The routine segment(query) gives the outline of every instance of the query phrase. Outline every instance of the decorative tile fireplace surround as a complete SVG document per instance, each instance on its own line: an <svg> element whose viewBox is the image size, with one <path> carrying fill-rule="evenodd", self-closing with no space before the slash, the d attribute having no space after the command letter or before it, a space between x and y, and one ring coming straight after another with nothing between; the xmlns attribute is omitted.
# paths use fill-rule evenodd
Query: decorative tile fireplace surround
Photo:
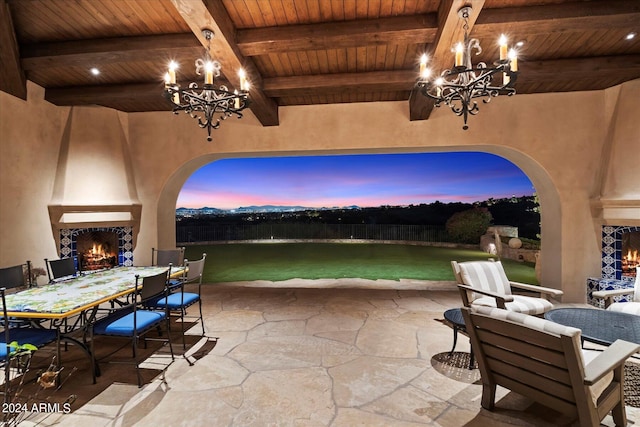
<svg viewBox="0 0 640 427"><path fill-rule="evenodd" d="M640 231L640 227L620 226L602 226L602 278L589 277L587 280L587 297L588 303L600 308L604 308L604 302L598 299L592 298L592 293L599 290L607 290L627 288L632 288L634 284L635 278L631 276L626 276L622 274L623 253L622 242L624 233L635 232ZM625 296L615 297L615 301L626 301L629 299Z"/></svg>
<svg viewBox="0 0 640 427"><path fill-rule="evenodd" d="M77 270L81 269L79 264L81 256L79 252L78 239L79 235L85 237L89 234L114 233L117 241L117 250L113 247L111 253L117 257L117 265L134 266L133 254L139 229L141 210L141 204L115 204L113 205L92 205L88 206L68 205L50 205L49 210L54 238L61 258L73 257L75 261ZM84 241L80 246L86 245Z"/></svg>
<svg viewBox="0 0 640 427"><path fill-rule="evenodd" d="M133 227L127 226L123 227L99 227L79 228L61 229L59 239L60 244L59 251L61 258L73 257L78 264L79 255L77 249L77 240L78 236L89 232L112 232L116 234L118 238L118 246L117 255L118 265L129 266L133 266ZM80 269L78 265L75 267Z"/></svg>

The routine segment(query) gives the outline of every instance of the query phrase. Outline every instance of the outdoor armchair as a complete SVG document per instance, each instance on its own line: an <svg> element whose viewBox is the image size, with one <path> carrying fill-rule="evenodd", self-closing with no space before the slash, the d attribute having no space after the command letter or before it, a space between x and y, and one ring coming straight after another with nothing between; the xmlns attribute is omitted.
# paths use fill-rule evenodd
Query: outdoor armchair
<svg viewBox="0 0 640 427"><path fill-rule="evenodd" d="M595 298L599 298L604 299L605 307L608 310L628 313L631 314L640 315L640 266L636 266L636 276L633 288L626 288L620 289L599 291L593 292L592 296ZM632 295L632 301L622 302L616 302L615 297L623 296L624 295Z"/></svg>
<svg viewBox="0 0 640 427"><path fill-rule="evenodd" d="M516 282L509 280L500 261L488 260L490 261L473 261L463 262L451 261L452 268L460 291L464 306L482 306L497 307L513 311L540 316L554 307L548 299L561 297L563 292L559 290ZM535 293L541 296L516 295L512 293L512 288Z"/></svg>
<svg viewBox="0 0 640 427"><path fill-rule="evenodd" d="M611 412L616 426L626 426L626 416L624 400L624 364L626 359L640 349L640 345L620 340L615 342L603 352L581 349L581 333L579 329L563 326L541 318L496 308L479 307L475 308L461 308L473 350L477 358L483 387L481 404L484 409L494 410L496 387L500 385L568 416L578 418L581 426L599 426L602 419Z"/></svg>

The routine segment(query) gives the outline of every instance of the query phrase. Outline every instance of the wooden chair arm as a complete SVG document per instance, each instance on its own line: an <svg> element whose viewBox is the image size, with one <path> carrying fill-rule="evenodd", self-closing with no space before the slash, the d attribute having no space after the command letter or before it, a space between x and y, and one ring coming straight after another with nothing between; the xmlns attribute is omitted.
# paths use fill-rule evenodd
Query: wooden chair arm
<svg viewBox="0 0 640 427"><path fill-rule="evenodd" d="M629 288L626 288L610 290L597 291L592 293L592 297L600 299L604 299L605 308L608 308L614 301L614 296L629 295L633 295L634 291L633 287Z"/></svg>
<svg viewBox="0 0 640 427"><path fill-rule="evenodd" d="M499 294L488 291L482 290L466 285L458 284L459 289L464 303L466 307L469 307L471 302L468 297L469 292L476 293L492 297L496 299L496 303L498 308L506 309L505 304L507 302L512 302L514 299L512 295L507 295Z"/></svg>
<svg viewBox="0 0 640 427"><path fill-rule="evenodd" d="M633 287L629 288L626 288L610 290L597 291L592 293L592 296L596 298L606 299L611 298L615 296L625 295L629 295L634 293L634 288Z"/></svg>
<svg viewBox="0 0 640 427"><path fill-rule="evenodd" d="M524 290L536 292L542 295L548 295L554 298L558 298L563 295L563 291L556 289L534 285L517 282L509 281L510 285L515 288L518 288Z"/></svg>
<svg viewBox="0 0 640 427"><path fill-rule="evenodd" d="M584 385L592 385L612 370L623 363L632 355L640 350L640 345L621 340L616 340L612 345L608 347L585 367L585 372Z"/></svg>

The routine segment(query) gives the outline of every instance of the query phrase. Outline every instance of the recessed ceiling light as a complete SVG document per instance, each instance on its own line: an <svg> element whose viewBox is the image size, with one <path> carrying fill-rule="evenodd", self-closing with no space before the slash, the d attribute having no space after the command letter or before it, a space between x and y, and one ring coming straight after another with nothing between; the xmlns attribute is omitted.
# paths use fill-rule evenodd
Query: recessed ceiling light
<svg viewBox="0 0 640 427"><path fill-rule="evenodd" d="M518 41L516 44L517 47L521 47L523 46L525 42L523 41Z"/></svg>
<svg viewBox="0 0 640 427"><path fill-rule="evenodd" d="M92 74L96 76L100 74L100 70L94 67L95 68L91 68L90 71Z"/></svg>
<svg viewBox="0 0 640 427"><path fill-rule="evenodd" d="M626 40L631 40L638 34L634 32L630 32L632 33L627 34L625 37Z"/></svg>

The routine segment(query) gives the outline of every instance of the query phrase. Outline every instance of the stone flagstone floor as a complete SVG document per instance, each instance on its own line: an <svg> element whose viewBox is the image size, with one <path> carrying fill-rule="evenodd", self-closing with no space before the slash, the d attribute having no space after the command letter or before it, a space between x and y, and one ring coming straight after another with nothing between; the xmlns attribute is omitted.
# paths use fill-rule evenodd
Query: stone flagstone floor
<svg viewBox="0 0 640 427"><path fill-rule="evenodd" d="M480 408L481 389L478 371L451 367L436 362L434 356L452 349L452 330L440 321L445 310L460 305L458 291L451 291L451 285L427 286L418 282L342 281L288 282L279 284L296 288L250 287L265 283L253 283L246 286L206 285L203 293L205 322L208 335L220 337L216 347L192 366L179 357L167 370L164 383L159 378L139 389L133 384L113 384L89 403L70 414L34 417L24 424L75 426L335 426L537 426L572 425L569 420L514 393L499 388L496 412L489 412ZM640 424L640 410L627 407L629 425ZM460 335L456 351L469 351L468 339ZM605 425L614 425L610 416L605 419Z"/></svg>

